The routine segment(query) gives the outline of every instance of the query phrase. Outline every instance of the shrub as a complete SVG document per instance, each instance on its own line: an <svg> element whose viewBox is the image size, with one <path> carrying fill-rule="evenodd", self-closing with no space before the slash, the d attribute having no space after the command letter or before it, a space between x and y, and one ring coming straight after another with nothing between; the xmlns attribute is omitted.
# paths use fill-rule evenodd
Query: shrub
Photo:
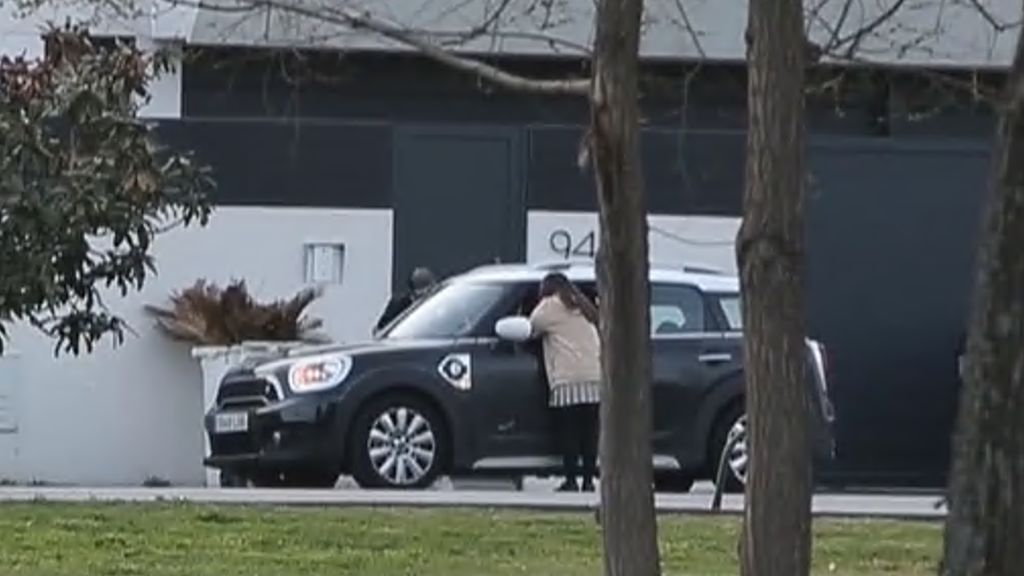
<svg viewBox="0 0 1024 576"><path fill-rule="evenodd" d="M319 289L303 289L290 299L263 303L256 302L248 291L244 281L236 280L224 288L200 279L192 287L171 294L171 308L146 306L146 310L156 317L157 325L172 338L198 345L233 345L248 341L290 341L323 342L326 338L313 332L322 326L322 320L302 317L305 309L323 293Z"/></svg>

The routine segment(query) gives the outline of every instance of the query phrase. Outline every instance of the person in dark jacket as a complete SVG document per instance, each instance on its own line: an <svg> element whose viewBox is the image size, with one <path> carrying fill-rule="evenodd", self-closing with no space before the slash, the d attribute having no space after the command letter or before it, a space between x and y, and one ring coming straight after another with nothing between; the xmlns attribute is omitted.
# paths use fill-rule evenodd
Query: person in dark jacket
<svg viewBox="0 0 1024 576"><path fill-rule="evenodd" d="M375 332L380 331L409 307L425 295L436 283L435 275L426 267L418 267L411 274L408 283L408 291L393 295L375 326Z"/></svg>

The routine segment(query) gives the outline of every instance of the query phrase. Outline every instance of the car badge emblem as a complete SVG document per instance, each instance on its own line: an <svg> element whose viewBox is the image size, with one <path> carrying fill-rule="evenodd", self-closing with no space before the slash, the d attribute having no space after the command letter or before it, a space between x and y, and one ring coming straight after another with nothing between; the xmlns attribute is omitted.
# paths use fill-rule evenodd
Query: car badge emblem
<svg viewBox="0 0 1024 576"><path fill-rule="evenodd" d="M441 377L451 385L460 390L468 390L472 388L471 369L471 356L468 354L450 354L441 361L438 367L438 371Z"/></svg>

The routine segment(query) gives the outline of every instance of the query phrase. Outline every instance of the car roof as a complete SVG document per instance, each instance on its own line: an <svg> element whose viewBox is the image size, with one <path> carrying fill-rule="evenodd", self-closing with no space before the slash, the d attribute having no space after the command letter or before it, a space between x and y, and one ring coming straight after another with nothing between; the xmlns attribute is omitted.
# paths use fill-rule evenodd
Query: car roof
<svg viewBox="0 0 1024 576"><path fill-rule="evenodd" d="M546 274L553 272L561 272L574 282L587 282L595 280L595 265L591 262L566 262L530 264L496 264L477 267L455 277L451 280L466 280L486 282L540 282ZM708 267L683 265L676 267L660 265L651 265L648 279L652 282L692 285L705 292L722 293L739 293L739 278Z"/></svg>

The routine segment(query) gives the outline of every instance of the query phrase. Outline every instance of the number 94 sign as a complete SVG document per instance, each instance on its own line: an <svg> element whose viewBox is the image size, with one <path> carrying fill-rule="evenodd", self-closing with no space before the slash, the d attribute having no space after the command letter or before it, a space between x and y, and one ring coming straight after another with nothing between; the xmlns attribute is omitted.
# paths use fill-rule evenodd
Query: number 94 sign
<svg viewBox="0 0 1024 576"><path fill-rule="evenodd" d="M564 229L555 229L549 234L548 241L548 245L551 251L564 259L581 258L594 258L596 254L596 237L595 232L591 230L583 234L574 235L571 231Z"/></svg>

